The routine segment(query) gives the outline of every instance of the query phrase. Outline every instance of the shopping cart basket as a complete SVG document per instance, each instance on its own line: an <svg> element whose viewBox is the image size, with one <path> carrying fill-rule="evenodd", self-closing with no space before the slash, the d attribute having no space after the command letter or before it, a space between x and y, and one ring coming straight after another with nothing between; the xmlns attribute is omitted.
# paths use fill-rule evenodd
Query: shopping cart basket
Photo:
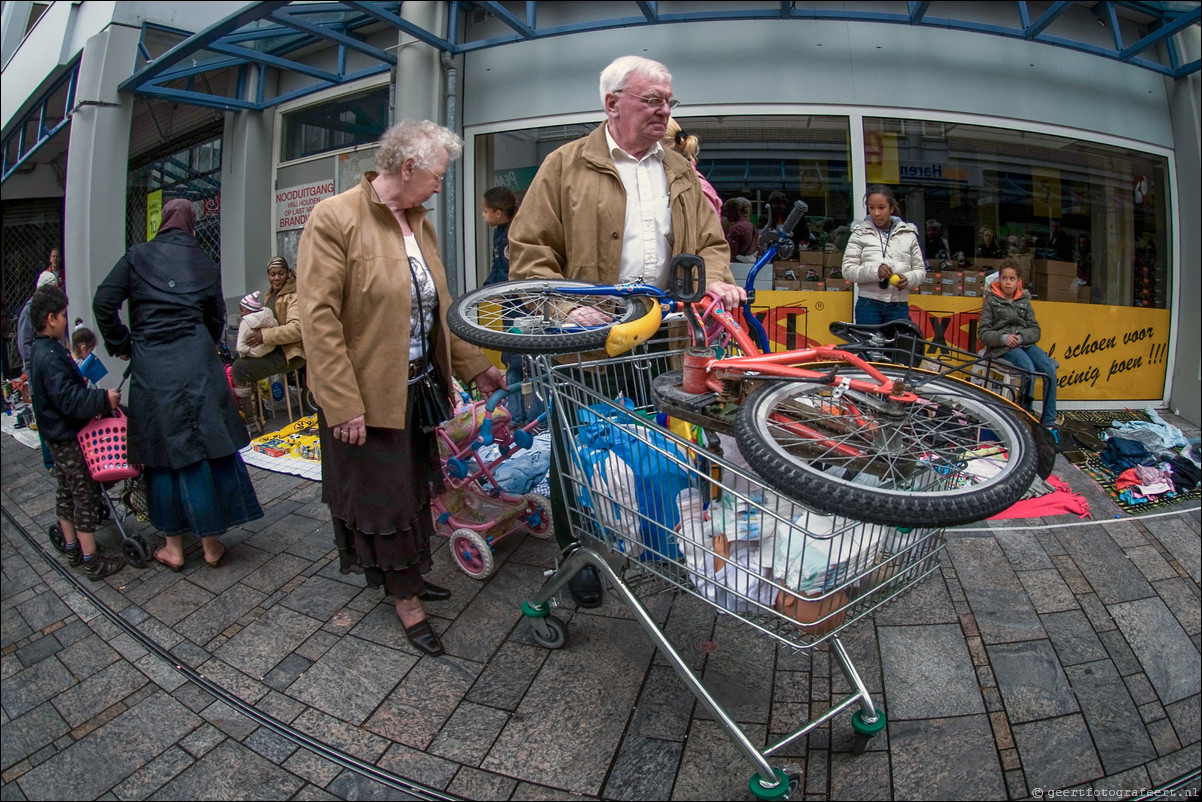
<svg viewBox="0 0 1202 802"><path fill-rule="evenodd" d="M885 714L877 709L838 635L841 631L937 569L944 542L943 528L905 530L813 512L797 500L774 495L754 473L707 449L683 427L663 420L652 405L652 379L679 364L681 351L636 354L611 360L557 364L543 358L542 389L550 400L549 427L562 436L560 481L571 527L580 543L565 553L557 570L523 608L537 642L550 649L567 643L567 625L551 614L557 592L585 565L594 565L612 594L630 610L685 683L756 771L748 785L755 798L786 799L796 788L801 775L769 764L768 757L850 708L857 753L885 726ZM657 625L639 599L663 591L692 594L775 641L799 651L827 642L853 693L777 743L759 749L712 696Z"/></svg>

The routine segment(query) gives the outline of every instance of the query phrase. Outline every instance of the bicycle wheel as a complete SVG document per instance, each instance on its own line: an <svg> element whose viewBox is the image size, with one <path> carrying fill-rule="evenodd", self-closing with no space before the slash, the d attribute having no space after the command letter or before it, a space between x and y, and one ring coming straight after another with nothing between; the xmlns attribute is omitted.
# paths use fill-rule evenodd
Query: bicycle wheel
<svg viewBox="0 0 1202 802"><path fill-rule="evenodd" d="M1007 402L967 383L945 378L922 383L915 403L900 403L816 382L765 383L746 400L739 411L736 438L744 458L772 487L813 508L867 522L901 526L945 526L986 519L1021 499L1036 473L1036 446L1029 430ZM888 377L904 376L904 369L877 365ZM840 370L840 377L867 379L862 371ZM984 455L998 457L987 465L969 460Z"/></svg>
<svg viewBox="0 0 1202 802"><path fill-rule="evenodd" d="M584 288L593 286L584 282L544 279L527 279L496 284L471 291L454 302L448 312L448 323L452 331L462 339L479 346L515 353L556 354L588 351L603 347L612 326L639 319L649 311L652 299L644 297L616 297L562 292L567 288ZM605 312L612 320L601 326L581 326L568 318L567 313L578 306Z"/></svg>

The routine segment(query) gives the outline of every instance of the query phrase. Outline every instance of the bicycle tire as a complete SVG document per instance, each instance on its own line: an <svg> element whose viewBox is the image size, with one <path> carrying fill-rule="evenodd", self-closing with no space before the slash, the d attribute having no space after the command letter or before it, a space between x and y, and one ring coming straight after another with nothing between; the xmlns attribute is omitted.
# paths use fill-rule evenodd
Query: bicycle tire
<svg viewBox="0 0 1202 802"><path fill-rule="evenodd" d="M947 378L929 381L916 390L920 402L901 404L848 390L840 394L837 385L806 381L765 383L742 404L737 418L736 439L746 461L772 487L806 505L824 512L877 524L916 527L947 526L983 520L1011 506L1025 494L1035 474L1037 458L1034 439L1017 411L1006 408L1008 403L970 384ZM991 442L1000 445L1007 457L994 476L972 483L967 480L964 455ZM875 365L889 377L905 376L904 368ZM868 379L862 371L840 370L839 377ZM835 454L836 446L855 453ZM983 429L993 436L982 441Z"/></svg>
<svg viewBox="0 0 1202 802"><path fill-rule="evenodd" d="M567 288L583 288L594 286L586 282L551 279L526 279L495 284L470 291L454 302L448 311L448 326L461 339L479 346L509 352L527 354L559 354L589 351L603 347L613 326L637 320L648 313L652 299L640 296L623 297L559 292ZM585 328L566 320L566 309L575 307L586 307L607 313L613 319L605 325Z"/></svg>

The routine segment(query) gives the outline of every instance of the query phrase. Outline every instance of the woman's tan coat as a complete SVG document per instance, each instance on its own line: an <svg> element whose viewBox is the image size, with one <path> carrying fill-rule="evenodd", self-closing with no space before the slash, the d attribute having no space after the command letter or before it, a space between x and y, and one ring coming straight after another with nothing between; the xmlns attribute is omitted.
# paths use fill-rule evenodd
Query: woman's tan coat
<svg viewBox="0 0 1202 802"><path fill-rule="evenodd" d="M286 359L290 361L297 357L305 358L305 352L303 348L299 306L296 293L297 289L296 280L290 277L273 300L273 312L278 323L276 327L267 327L260 329L264 344L277 346L281 348Z"/></svg>
<svg viewBox="0 0 1202 802"><path fill-rule="evenodd" d="M394 215L379 199L370 183L377 173L368 172L358 186L318 204L308 218L299 246L297 286L302 330L308 366L308 383L331 427L365 414L367 427L405 428L410 334L411 280L403 233ZM426 219L426 208L410 208L405 214L438 289L440 322L432 336L431 354L445 379L453 373L468 381L493 365L479 349L455 337L447 328L446 317L451 301L432 223Z"/></svg>

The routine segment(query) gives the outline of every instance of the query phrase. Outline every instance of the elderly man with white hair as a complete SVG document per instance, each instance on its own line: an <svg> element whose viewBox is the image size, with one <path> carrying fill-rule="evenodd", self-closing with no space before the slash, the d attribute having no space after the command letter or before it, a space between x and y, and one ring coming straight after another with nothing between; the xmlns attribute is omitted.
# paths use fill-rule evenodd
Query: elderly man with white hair
<svg viewBox="0 0 1202 802"><path fill-rule="evenodd" d="M661 63L635 56L624 56L613 61L600 75L600 95L608 119L587 136L558 148L544 160L510 228L510 278L563 278L602 283L637 282L666 287L672 257L686 252L703 258L708 286L730 309L746 300L745 290L735 285L730 269L730 251L717 216L703 192L694 168L679 154L660 145L676 102L673 96L671 75ZM561 548L573 544L564 502L559 493L558 473L563 447L554 449L551 503L556 532ZM603 599L597 571L590 565L573 578L568 588L579 605L596 608ZM596 324L602 312L582 307L572 313L581 324Z"/></svg>

